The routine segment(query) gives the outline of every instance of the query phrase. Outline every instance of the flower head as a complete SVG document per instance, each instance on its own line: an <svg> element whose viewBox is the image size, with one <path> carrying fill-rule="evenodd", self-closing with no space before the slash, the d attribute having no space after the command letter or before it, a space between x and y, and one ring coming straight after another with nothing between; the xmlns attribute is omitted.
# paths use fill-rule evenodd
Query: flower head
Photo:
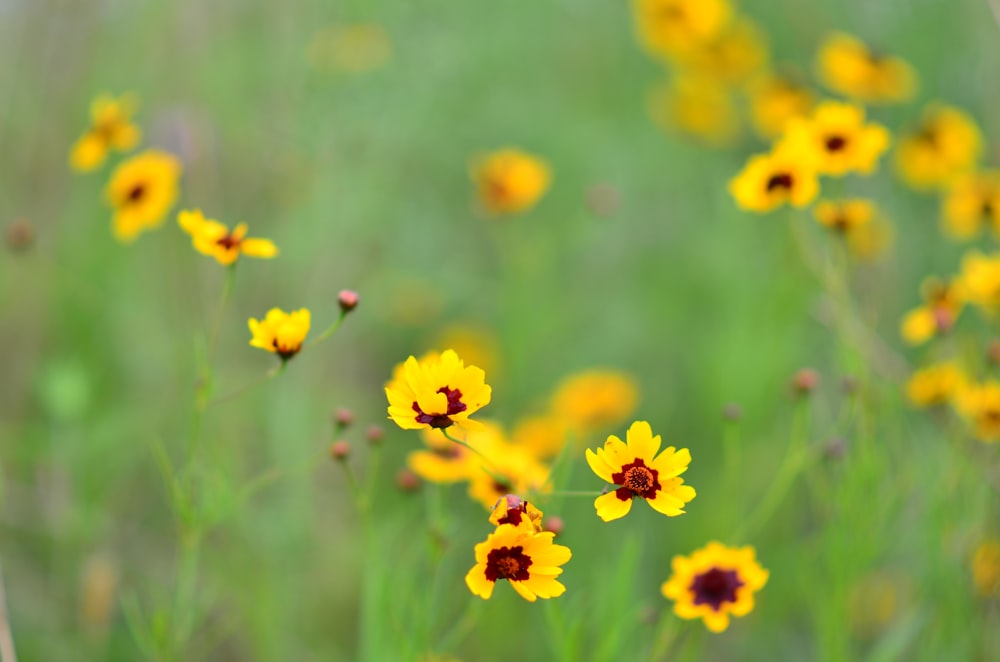
<svg viewBox="0 0 1000 662"><path fill-rule="evenodd" d="M687 619L702 618L707 628L714 632L722 632L728 627L730 616L743 617L754 608L754 594L766 584L769 574L755 559L754 547L730 548L715 541L687 556L675 556L672 561L672 576L660 587L664 596L674 601L674 611L677 616Z"/></svg>
<svg viewBox="0 0 1000 662"><path fill-rule="evenodd" d="M708 42L720 34L728 25L733 13L729 0L634 0L633 4L636 26L641 41L652 54L671 57L686 53Z"/></svg>
<svg viewBox="0 0 1000 662"><path fill-rule="evenodd" d="M739 175L729 182L729 190L735 199L738 206L746 210L762 213L771 211L787 203L800 209L813 201L820 190L813 162L795 150L783 147L768 154L758 155L751 158Z"/></svg>
<svg viewBox="0 0 1000 662"><path fill-rule="evenodd" d="M972 559L972 576L974 585L980 595L988 597L1000 594L1000 540L994 539L989 539L982 542L976 549Z"/></svg>
<svg viewBox="0 0 1000 662"><path fill-rule="evenodd" d="M964 296L960 285L955 282L943 281L929 276L922 284L921 291L925 304L909 312L903 319L901 326L901 334L908 343L914 345L922 344L936 335L946 333L953 327L962 309Z"/></svg>
<svg viewBox="0 0 1000 662"><path fill-rule="evenodd" d="M739 131L739 114L731 92L727 87L717 80L704 74L685 74L674 78L671 82L654 87L649 93L647 105L650 117L663 131L678 131L713 145L724 145L736 137Z"/></svg>
<svg viewBox="0 0 1000 662"><path fill-rule="evenodd" d="M135 112L138 102L134 95L127 94L118 98L108 95L100 95L90 104L91 124L87 131L76 141L70 154L70 165L76 170L83 172L90 171L102 165L110 150L125 151L133 149L138 143L141 135L139 129L131 123L131 117Z"/></svg>
<svg viewBox="0 0 1000 662"><path fill-rule="evenodd" d="M466 575L466 583L472 593L484 599L490 599L497 580L508 580L517 593L527 600L533 602L538 598L546 599L563 595L566 587L555 578L563 572L561 567L571 559L570 548L552 543L555 533L549 532L538 533L528 521L520 525L502 524L483 542L475 546L476 565Z"/></svg>
<svg viewBox="0 0 1000 662"><path fill-rule="evenodd" d="M485 383L485 374L480 368L466 365L452 349L441 354L430 353L419 361L413 355L395 370L394 376L385 389L389 404L388 414L402 429L447 428L454 424L468 428L476 425L468 417L490 402L491 396L491 387Z"/></svg>
<svg viewBox="0 0 1000 662"><path fill-rule="evenodd" d="M277 256L278 250L271 240L246 237L247 227L246 223L240 223L231 231L223 224L215 220L205 218L200 210L185 210L180 212L178 219L179 224L184 231L191 235L194 247L198 252L213 257L222 265L231 265L242 255L263 258L271 258Z"/></svg>
<svg viewBox="0 0 1000 662"><path fill-rule="evenodd" d="M767 139L774 139L783 134L790 120L808 115L815 104L814 95L808 88L790 78L773 74L760 77L750 83L748 88L750 101L751 119L758 134Z"/></svg>
<svg viewBox="0 0 1000 662"><path fill-rule="evenodd" d="M991 443L1000 441L1000 383L992 379L982 383L958 388L956 398L956 409L973 425L973 434L980 441Z"/></svg>
<svg viewBox="0 0 1000 662"><path fill-rule="evenodd" d="M489 521L496 526L505 524L520 525L527 522L538 532L543 531L542 522L543 512L517 495L507 494L498 500L492 510Z"/></svg>
<svg viewBox="0 0 1000 662"><path fill-rule="evenodd" d="M869 174L874 170L881 155L889 146L889 133L883 126L873 123L865 124L865 114L863 108L858 105L829 101L820 104L809 119L795 118L789 124L783 141L792 151L812 159L818 173L841 177L850 172Z"/></svg>
<svg viewBox="0 0 1000 662"><path fill-rule="evenodd" d="M972 169L979 158L982 150L982 135L975 121L961 109L941 104L934 104L925 109L920 123L900 139L895 152L895 162L897 170L904 181L914 188L923 189L944 185L956 176Z"/></svg>
<svg viewBox="0 0 1000 662"><path fill-rule="evenodd" d="M271 308L263 320L251 318L248 323L252 336L250 345L278 354L284 362L299 352L310 328L311 316L309 310L304 308L291 313L287 313L278 308Z"/></svg>
<svg viewBox="0 0 1000 662"><path fill-rule="evenodd" d="M1000 233L1000 170L986 170L959 175L951 180L945 192L942 209L944 230L950 237L959 240L971 239L977 235L985 224L991 226L995 232Z"/></svg>
<svg viewBox="0 0 1000 662"><path fill-rule="evenodd" d="M174 203L178 193L178 182L181 172L181 164L173 155L157 150L147 150L121 163L113 172L105 193L107 199L114 209L113 228L114 235L122 242L131 242L144 230L158 227Z"/></svg>
<svg viewBox="0 0 1000 662"><path fill-rule="evenodd" d="M916 407L927 407L945 404L953 400L964 388L965 378L962 372L954 362L941 362L916 371L910 378L906 386L907 397Z"/></svg>
<svg viewBox="0 0 1000 662"><path fill-rule="evenodd" d="M516 425L511 434L512 444L527 449L532 455L541 460L546 460L556 457L563 448L569 437L569 425L566 420L556 415L532 416L522 420Z"/></svg>
<svg viewBox="0 0 1000 662"><path fill-rule="evenodd" d="M693 44L691 48L680 50L676 55L675 60L683 68L728 84L741 84L763 67L767 61L768 55L766 40L758 26L748 19L742 17L729 23L726 28L713 37Z"/></svg>
<svg viewBox="0 0 1000 662"><path fill-rule="evenodd" d="M986 256L976 250L963 256L961 273L958 282L967 301L979 306L988 312L992 312L1000 309L1000 252Z"/></svg>
<svg viewBox="0 0 1000 662"><path fill-rule="evenodd" d="M601 431L625 421L636 409L639 399L639 390L634 377L624 372L607 369L591 369L572 374L559 383L551 400L552 417L563 421L577 434L581 436L597 431Z"/></svg>
<svg viewBox="0 0 1000 662"><path fill-rule="evenodd" d="M818 56L818 72L821 79L828 88L845 96L865 103L890 103L904 101L913 96L917 87L916 75L912 67L900 58L876 53L858 39L843 33L835 33L828 37L820 48Z"/></svg>
<svg viewBox="0 0 1000 662"><path fill-rule="evenodd" d="M816 219L824 227L847 236L862 226L870 224L876 216L876 207L872 201L865 199L849 199L840 201L821 200L813 210Z"/></svg>
<svg viewBox="0 0 1000 662"><path fill-rule="evenodd" d="M506 148L491 153L477 159L472 163L470 174L476 186L479 201L487 212L493 214L511 214L525 211L533 207L549 187L551 178L549 166L540 158L518 149Z"/></svg>
<svg viewBox="0 0 1000 662"><path fill-rule="evenodd" d="M688 449L677 450L672 446L657 455L661 445L660 435L653 436L649 422L637 421L630 426L624 443L615 435L609 435L603 447L594 452L586 449L586 459L593 472L607 482L620 487L595 499L595 506L598 516L606 522L623 517L630 511L633 499L638 498L646 500L652 508L668 516L676 516L684 513L683 507L695 497L695 490L678 477L687 470L691 459Z"/></svg>

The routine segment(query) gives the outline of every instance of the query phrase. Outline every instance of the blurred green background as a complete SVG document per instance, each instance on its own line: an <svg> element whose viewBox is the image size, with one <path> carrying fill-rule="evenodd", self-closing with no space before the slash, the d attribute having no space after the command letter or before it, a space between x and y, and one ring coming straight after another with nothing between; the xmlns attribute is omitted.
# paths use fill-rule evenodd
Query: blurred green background
<svg viewBox="0 0 1000 662"><path fill-rule="evenodd" d="M278 261L242 261L215 358L218 389L228 392L272 367L273 357L249 347L246 320L274 307L312 309L316 332L337 317L336 292L356 288L363 302L334 339L290 364L285 375L206 413L201 472L214 526L201 548L193 639L173 655L188 660L416 659L429 652L467 660L640 657L649 651L671 557L715 540L754 544L771 577L752 614L718 637L689 622L686 659L997 659L998 607L975 597L967 561L981 533L996 529L995 499L969 458L945 443L933 423L903 405L896 376L880 375L822 322L828 302L789 234L787 213L752 218L736 209L724 186L751 153L767 148L747 131L739 146L721 152L658 130L645 114L645 94L664 75L635 42L628 4L609 0L457 2L252 2L4 0L0 5L0 220L30 222L35 244L0 256L0 552L14 637L23 660L127 660L145 657L131 630L166 633L176 594L177 528L155 448L179 463L191 410L196 344L218 301L224 269L193 250L173 218L129 247L114 242L102 193L108 170L80 177L66 166L67 150L86 126L88 102L100 91L139 93L145 144L171 150L185 161L180 207L197 207L228 224L243 220L282 249ZM541 409L558 380L577 369L604 365L634 373L643 394L637 416L695 457L686 480L700 492L684 517L668 520L643 507L611 525L598 522L588 499L556 503L573 556L562 577L569 591L551 604L527 604L502 585L487 604L469 594L462 580L490 526L462 489L397 491L393 477L420 438L389 427L382 388L396 363L432 347L442 332L458 323L488 328L498 346L493 401L483 414L508 425ZM989 136L997 135L1000 53L997 26L984 0L760 2L740 4L767 32L774 58L809 72L816 43L832 28L849 31L913 62L922 80L917 102L871 113L894 130L917 117L923 101L943 99L968 109ZM852 274L862 316L899 352L897 321L915 303L921 276L955 270L962 248L939 239L936 199L907 192L891 179L885 161L879 176L851 186L878 199L896 224L892 255ZM846 439L846 456L823 463L753 540L729 540L741 514L759 500L783 457L794 411L786 382L803 365L821 370L811 440ZM550 160L554 186L534 210L514 219L485 219L475 212L466 166L474 154L505 145L521 146ZM321 455L332 440L331 414L342 405L355 412L354 464L366 465L365 424L386 425L375 513L377 545L367 551L343 472ZM319 70L306 57L315 34L327 25L381 24L392 43L391 61L364 75ZM739 483L722 480L722 408L728 401L743 405ZM433 490L449 512L442 561L427 542L426 501ZM371 648L360 644L361 596L366 575L379 634ZM596 214L586 197L598 185L618 192L613 213ZM571 489L600 489L579 456ZM839 382L847 375L861 380L859 396L842 397ZM261 474L275 478L248 497L242 487ZM110 605L95 621L87 606L103 596ZM470 627L446 636L470 609Z"/></svg>

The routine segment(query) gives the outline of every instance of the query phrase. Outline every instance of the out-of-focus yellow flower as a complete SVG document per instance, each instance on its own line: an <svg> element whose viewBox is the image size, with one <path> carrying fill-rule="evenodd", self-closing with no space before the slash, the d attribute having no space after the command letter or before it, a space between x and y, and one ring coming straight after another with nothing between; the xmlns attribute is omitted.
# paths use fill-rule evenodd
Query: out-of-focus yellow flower
<svg viewBox="0 0 1000 662"><path fill-rule="evenodd" d="M711 542L688 556L674 555L672 562L672 575L661 587L661 592L666 598L674 601L674 613L681 618L688 619L702 618L709 631L721 632L727 629L731 616L741 617L751 612L754 606L754 594L763 588L769 577L769 572L761 567L755 557L754 547L730 548L716 542Z"/></svg>
<svg viewBox="0 0 1000 662"><path fill-rule="evenodd" d="M178 223L184 231L191 235L194 248L201 253L213 257L222 265L229 265L235 262L241 254L253 257L270 258L277 256L278 248L268 239L250 238L245 237L248 229L246 223L240 223L231 231L223 224L215 220L205 218L201 210L183 210L178 217Z"/></svg>
<svg viewBox="0 0 1000 662"><path fill-rule="evenodd" d="M974 585L979 594L985 597L991 597L1000 594L1000 540L994 539L989 539L982 542L976 549L972 559L972 576Z"/></svg>
<svg viewBox="0 0 1000 662"><path fill-rule="evenodd" d="M543 530L542 524L543 512L517 495L509 494L502 497L493 508L488 521L497 526L508 524L517 526L526 523L530 524L537 533Z"/></svg>
<svg viewBox="0 0 1000 662"><path fill-rule="evenodd" d="M829 101L825 101L817 107L809 119L797 118L790 121L783 141L791 151L803 154L805 158L813 157L817 173L835 176L842 176L850 172L866 174L873 172L882 153L888 148L890 140L889 132L883 126L873 123L865 124L865 110L858 105Z"/></svg>
<svg viewBox="0 0 1000 662"><path fill-rule="evenodd" d="M782 135L791 119L804 117L809 114L815 103L814 95L808 88L786 77L770 74L759 78L751 82L748 88L753 125L760 136L766 139L773 139Z"/></svg>
<svg viewBox="0 0 1000 662"><path fill-rule="evenodd" d="M979 127L971 117L960 109L942 104L932 104L925 109L920 124L900 139L895 154L896 168L904 182L915 188L924 189L945 185L956 176L973 169L982 152L982 137Z"/></svg>
<svg viewBox="0 0 1000 662"><path fill-rule="evenodd" d="M960 285L954 282L943 281L929 276L922 284L921 291L925 304L907 313L901 324L901 335L909 344L916 345L922 344L938 334L947 333L954 325L962 309L964 301Z"/></svg>
<svg viewBox="0 0 1000 662"><path fill-rule="evenodd" d="M479 202L489 214L512 214L525 211L533 207L547 190L550 184L551 177L549 165L539 157L515 148L504 148L473 160L470 169L470 175L476 187Z"/></svg>
<svg viewBox="0 0 1000 662"><path fill-rule="evenodd" d="M658 435L653 436L649 422L635 421L628 430L625 443L613 434L609 436L603 447L594 451L587 449L585 455L590 468L603 480L619 487L595 499L595 508L599 517L605 522L624 517L630 510L634 498L644 499L655 510L668 516L677 516L684 513L683 507L696 496L695 490L683 482L679 475L687 471L691 458L688 448L678 451L672 446L659 453L662 438Z"/></svg>
<svg viewBox="0 0 1000 662"><path fill-rule="evenodd" d="M983 224L989 224L995 232L1000 233L1000 170L985 170L979 172L960 175L953 179L948 186L943 202L942 213L945 233L957 240L966 240L975 237L982 228Z"/></svg>
<svg viewBox="0 0 1000 662"><path fill-rule="evenodd" d="M881 569L867 574L854 583L848 595L849 620L853 633L861 638L868 639L876 637L884 633L899 613L901 605L905 605L910 586L905 577Z"/></svg>
<svg viewBox="0 0 1000 662"><path fill-rule="evenodd" d="M669 83L661 84L651 89L647 102L648 111L652 120L664 131L678 131L692 136L713 145L723 145L732 141L739 133L739 115L731 92L726 86L714 79L704 75L686 74L678 76Z"/></svg>
<svg viewBox="0 0 1000 662"><path fill-rule="evenodd" d="M110 150L125 151L133 149L139 142L141 135L140 130L130 122L137 108L138 101L134 94L125 94L118 98L108 95L100 95L92 102L90 110L91 126L74 144L69 157L71 167L78 171L88 172L104 164Z"/></svg>
<svg viewBox="0 0 1000 662"><path fill-rule="evenodd" d="M787 203L799 209L807 205L819 194L819 186L813 160L796 150L785 147L768 154L756 155L749 160L744 168L729 184L729 190L739 207L745 210L762 213L771 211Z"/></svg>
<svg viewBox="0 0 1000 662"><path fill-rule="evenodd" d="M956 396L956 407L960 414L972 424L974 436L981 441L989 443L1000 441L1000 382L991 379L986 382L959 387Z"/></svg>
<svg viewBox="0 0 1000 662"><path fill-rule="evenodd" d="M967 301L981 307L988 312L993 312L1000 309L1000 253L994 253L989 256L984 255L978 251L971 251L964 256L962 262L962 268L958 283Z"/></svg>
<svg viewBox="0 0 1000 662"><path fill-rule="evenodd" d="M385 389L389 405L388 409L389 417L404 429L438 428L443 429L455 424L466 429L477 426L468 417L490 402L491 396L491 387L485 383L485 374L482 369L472 365L466 366L454 351L449 349L441 354L431 353L419 361L413 355L394 371L394 376Z"/></svg>
<svg viewBox="0 0 1000 662"><path fill-rule="evenodd" d="M758 27L749 19L739 18L716 36L688 50L678 53L677 61L681 66L717 80L732 84L742 83L765 66L768 59L767 42Z"/></svg>
<svg viewBox="0 0 1000 662"><path fill-rule="evenodd" d="M834 33L827 38L820 48L818 56L818 74L823 83L831 90L865 103L893 103L907 100L915 94L917 83L916 74L911 66L900 58L875 53L859 40L845 33Z"/></svg>
<svg viewBox="0 0 1000 662"><path fill-rule="evenodd" d="M893 226L881 215L876 213L871 222L859 225L846 234L846 242L851 255L861 261L875 261L885 256L890 250L893 244L895 235Z"/></svg>
<svg viewBox="0 0 1000 662"><path fill-rule="evenodd" d="M483 542L475 546L476 565L466 575L466 583L472 593L484 599L489 599L498 580L505 579L526 600L533 602L538 598L546 599L563 595L566 587L555 578L563 572L561 567L571 559L570 548L552 543L555 534L548 532L537 533L529 522L518 526L507 524L501 525Z"/></svg>
<svg viewBox="0 0 1000 662"><path fill-rule="evenodd" d="M579 372L569 376L558 385L551 401L552 416L566 423L574 433L581 436L619 424L632 415L638 405L639 390L634 378L623 372L605 369L594 369Z"/></svg>
<svg viewBox="0 0 1000 662"><path fill-rule="evenodd" d="M408 465L416 474L425 480L436 483L450 483L468 480L481 461L472 451L446 438L439 429L427 428L422 431L423 440L429 449L411 452L407 458Z"/></svg>
<svg viewBox="0 0 1000 662"><path fill-rule="evenodd" d="M965 378L962 372L955 363L950 361L931 365L915 372L907 382L906 389L908 398L916 407L927 407L945 404L953 400L965 387Z"/></svg>
<svg viewBox="0 0 1000 662"><path fill-rule="evenodd" d="M119 580L120 570L118 565L105 555L96 555L87 560L81 575L80 616L83 623L87 628L104 633L111 624L121 597L119 593Z"/></svg>
<svg viewBox="0 0 1000 662"><path fill-rule="evenodd" d="M876 216L877 208L872 200L862 199L848 199L839 201L821 200L814 209L814 216L822 226L847 236L862 226L872 223Z"/></svg>
<svg viewBox="0 0 1000 662"><path fill-rule="evenodd" d="M378 69L388 62L392 53L392 45L387 33L379 24L355 24L328 26L318 31L309 43L307 54L310 64L318 70L330 72L344 72L354 74L364 73Z"/></svg>
<svg viewBox="0 0 1000 662"><path fill-rule="evenodd" d="M671 57L687 52L709 41L721 33L728 24L733 12L728 0L634 0L633 4L636 26L640 40L648 51L657 55Z"/></svg>
<svg viewBox="0 0 1000 662"><path fill-rule="evenodd" d="M310 328L311 316L310 311L304 308L291 313L287 313L278 308L271 308L263 320L249 318L248 325L252 335L250 345L259 348L278 354L282 361L286 361L299 352Z"/></svg>
<svg viewBox="0 0 1000 662"><path fill-rule="evenodd" d="M560 417L553 415L543 415L526 418L520 421L511 434L512 443L526 449L539 459L544 461L556 457L560 452L567 441L570 434L567 421ZM630 415L630 410L625 416Z"/></svg>
<svg viewBox="0 0 1000 662"><path fill-rule="evenodd" d="M478 366L495 378L498 370L498 358L499 352L497 339L494 333L487 328L478 325L461 323L448 326L436 335L430 346L449 347L470 364Z"/></svg>
<svg viewBox="0 0 1000 662"><path fill-rule="evenodd" d="M492 509L498 500L508 494L526 495L551 492L550 468L538 460L526 449L509 443L498 426L492 426L496 430L490 439L482 432L473 431L468 438L488 461L480 461L470 478L469 496L483 505L486 509Z"/></svg>
<svg viewBox="0 0 1000 662"><path fill-rule="evenodd" d="M181 164L173 155L157 150L147 150L119 164L112 174L104 194L114 210L112 229L117 239L126 243L134 240L140 232L160 226L178 196L178 182L181 172Z"/></svg>

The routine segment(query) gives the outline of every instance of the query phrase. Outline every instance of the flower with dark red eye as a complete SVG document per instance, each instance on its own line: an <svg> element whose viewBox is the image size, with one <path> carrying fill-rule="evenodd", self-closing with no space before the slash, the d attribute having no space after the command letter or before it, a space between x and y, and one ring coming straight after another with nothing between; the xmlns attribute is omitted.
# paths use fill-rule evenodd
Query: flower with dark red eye
<svg viewBox="0 0 1000 662"><path fill-rule="evenodd" d="M530 522L524 521L521 525L502 524L483 542L476 545L475 550L476 565L467 573L466 583L472 593L486 599L490 599L497 581L506 579L523 599L533 602L538 598L546 599L563 595L566 587L555 578L563 572L561 566L571 559L570 548L552 543L555 533L549 532L538 533Z"/></svg>
<svg viewBox="0 0 1000 662"><path fill-rule="evenodd" d="M412 356L395 370L393 378L385 389L389 405L388 416L404 429L438 428L444 429L456 424L460 427L475 427L475 423L469 420L469 416L487 404L491 398L491 387L485 383L485 374L480 368L466 365L452 349L441 354L431 353L419 360Z"/></svg>

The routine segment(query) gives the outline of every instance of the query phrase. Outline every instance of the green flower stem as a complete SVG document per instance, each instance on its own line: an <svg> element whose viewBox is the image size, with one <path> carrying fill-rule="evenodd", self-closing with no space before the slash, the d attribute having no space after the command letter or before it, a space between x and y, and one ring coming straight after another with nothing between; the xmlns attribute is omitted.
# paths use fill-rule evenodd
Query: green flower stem
<svg viewBox="0 0 1000 662"><path fill-rule="evenodd" d="M208 408L236 398L255 387L279 376L284 372L287 361L282 359L281 363L276 366L256 379L231 392L201 404L199 409L204 410Z"/></svg>
<svg viewBox="0 0 1000 662"><path fill-rule="evenodd" d="M215 348L221 326L223 315L234 286L237 261L229 265L226 270L226 274L222 292L218 306L212 324L208 341L205 365L209 367L211 362L211 358Z"/></svg>
<svg viewBox="0 0 1000 662"><path fill-rule="evenodd" d="M682 628L683 624L681 620L673 614L671 610L665 608L656 627L657 636L653 644L651 652L647 659L654 660L670 660L677 659L691 632L691 628Z"/></svg>
<svg viewBox="0 0 1000 662"><path fill-rule="evenodd" d="M328 339L339 329L350 311L344 311L343 309L337 319L318 336L303 348L302 350L314 348Z"/></svg>
<svg viewBox="0 0 1000 662"><path fill-rule="evenodd" d="M508 483L510 479L502 475L495 471L496 467L495 463L488 457L465 441L458 439L450 435L445 428L439 428L444 436L449 440L456 444L465 448L480 457L487 463L493 467L493 470L481 465L480 468L484 471L499 483Z"/></svg>

